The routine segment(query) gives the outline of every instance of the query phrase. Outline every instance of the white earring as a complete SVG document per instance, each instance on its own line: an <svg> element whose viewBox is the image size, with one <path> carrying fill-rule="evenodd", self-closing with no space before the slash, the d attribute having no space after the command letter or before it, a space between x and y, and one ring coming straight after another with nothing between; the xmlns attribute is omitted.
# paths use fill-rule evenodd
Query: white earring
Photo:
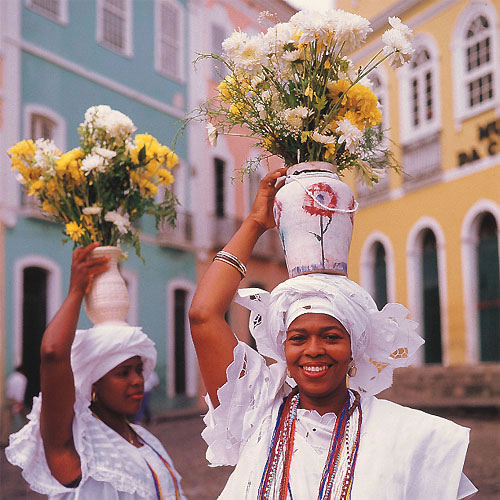
<svg viewBox="0 0 500 500"><path fill-rule="evenodd" d="M349 377L355 377L357 372L357 369L356 364L354 360L351 360L348 365L348 368L347 373Z"/></svg>

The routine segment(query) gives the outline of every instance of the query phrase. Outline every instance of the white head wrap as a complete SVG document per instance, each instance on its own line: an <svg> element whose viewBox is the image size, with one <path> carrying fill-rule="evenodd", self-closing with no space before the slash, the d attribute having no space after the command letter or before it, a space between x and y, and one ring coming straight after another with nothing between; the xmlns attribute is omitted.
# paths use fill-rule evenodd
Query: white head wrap
<svg viewBox="0 0 500 500"><path fill-rule="evenodd" d="M98 380L109 371L127 359L139 355L143 362L144 380L148 377L154 368L157 356L153 341L138 327L107 324L103 324L87 330L77 330L73 343L71 353L71 361L74 378L76 393L80 395L86 400L90 401L92 384Z"/></svg>
<svg viewBox="0 0 500 500"><path fill-rule="evenodd" d="M310 274L291 278L280 284L270 293L259 289L241 289L235 301L251 310L250 321L250 330L256 341L258 351L263 355L285 363L284 345L287 325L302 313L311 312L323 312L337 319L346 329L350 335L352 355L357 367L356 376L350 378L349 386L362 393L374 395L391 386L394 368L411 364L413 355L424 341L416 332L417 323L407 319L408 311L402 304L393 303L387 304L380 312L371 296L364 289L344 276L324 274ZM312 307L304 309L304 305Z"/></svg>

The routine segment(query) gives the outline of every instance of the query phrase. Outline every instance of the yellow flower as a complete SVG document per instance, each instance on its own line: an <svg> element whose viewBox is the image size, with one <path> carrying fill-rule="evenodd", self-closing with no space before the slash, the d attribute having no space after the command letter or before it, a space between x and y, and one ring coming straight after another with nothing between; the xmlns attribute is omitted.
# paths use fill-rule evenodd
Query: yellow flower
<svg viewBox="0 0 500 500"><path fill-rule="evenodd" d="M159 184L167 186L173 183L174 182L174 178L170 171L166 169L160 169L158 172L158 180Z"/></svg>
<svg viewBox="0 0 500 500"><path fill-rule="evenodd" d="M42 203L42 207L41 207L44 212L51 214L57 214L59 213L57 208L52 205L53 204L46 200L45 199Z"/></svg>
<svg viewBox="0 0 500 500"><path fill-rule="evenodd" d="M78 242L80 239L85 233L85 229L76 222L73 221L66 224L65 229L66 234L70 237L70 239L76 242Z"/></svg>
<svg viewBox="0 0 500 500"><path fill-rule="evenodd" d="M327 90L328 88L327 94L329 98L333 101L338 101L342 93L346 92L349 87L351 86L351 82L347 80L338 80L327 84ZM347 94L342 99L341 105L345 105L347 101Z"/></svg>
<svg viewBox="0 0 500 500"><path fill-rule="evenodd" d="M56 168L58 172L68 171L75 168L75 166L78 167L78 161L84 157L84 152L80 148L76 148L61 155L60 159L57 162Z"/></svg>
<svg viewBox="0 0 500 500"><path fill-rule="evenodd" d="M311 99L313 98L314 92L310 85L309 85L304 92L304 94L305 96L310 98Z"/></svg>
<svg viewBox="0 0 500 500"><path fill-rule="evenodd" d="M158 187L144 176L142 176L138 171L134 171L129 174L131 179L139 188L141 195L147 197L152 197L156 195L158 191Z"/></svg>
<svg viewBox="0 0 500 500"><path fill-rule="evenodd" d="M45 187L45 183L43 179L38 179L29 185L28 196L33 196L39 194L40 191Z"/></svg>
<svg viewBox="0 0 500 500"><path fill-rule="evenodd" d="M178 156L176 154L169 150L169 151L166 155L166 164L167 168L172 168L178 164L179 160Z"/></svg>
<svg viewBox="0 0 500 500"><path fill-rule="evenodd" d="M29 139L27 140L23 140L17 143L13 146L7 151L11 155L23 156L28 159L32 159L36 151L36 147L33 140Z"/></svg>

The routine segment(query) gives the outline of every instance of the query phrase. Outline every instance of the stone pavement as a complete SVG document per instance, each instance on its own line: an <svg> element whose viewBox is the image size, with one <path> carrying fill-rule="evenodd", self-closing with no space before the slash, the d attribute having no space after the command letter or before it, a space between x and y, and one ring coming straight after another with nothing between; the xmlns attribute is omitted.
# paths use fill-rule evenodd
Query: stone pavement
<svg viewBox="0 0 500 500"><path fill-rule="evenodd" d="M205 459L205 445L200 436L203 425L200 416L186 416L181 418L162 419L151 426L150 430L161 439L183 477L183 486L186 496L191 500L211 500L217 497L231 472L231 467L209 468ZM500 496L500 415L498 411L462 410L447 410L434 411L434 412L472 429L470 446L464 471L479 489L480 493L473 500L498 500ZM1 500L27 499L32 500L46 498L29 491L20 475L19 470L6 462L3 450L0 450L0 496Z"/></svg>

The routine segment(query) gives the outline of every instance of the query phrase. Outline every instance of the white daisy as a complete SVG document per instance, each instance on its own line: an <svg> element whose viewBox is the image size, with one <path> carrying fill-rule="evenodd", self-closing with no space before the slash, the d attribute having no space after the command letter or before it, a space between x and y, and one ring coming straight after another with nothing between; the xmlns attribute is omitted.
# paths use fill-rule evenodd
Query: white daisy
<svg viewBox="0 0 500 500"><path fill-rule="evenodd" d="M363 135L362 131L360 130L347 119L342 119L344 120L339 121L337 126L336 131L339 135L338 142L340 144L344 143L347 150L352 153L356 153L357 147Z"/></svg>
<svg viewBox="0 0 500 500"><path fill-rule="evenodd" d="M105 221L113 223L117 228L120 233L123 234L127 233L130 229L131 225L130 226L129 216L128 214L122 215L115 211L109 211L104 217Z"/></svg>

